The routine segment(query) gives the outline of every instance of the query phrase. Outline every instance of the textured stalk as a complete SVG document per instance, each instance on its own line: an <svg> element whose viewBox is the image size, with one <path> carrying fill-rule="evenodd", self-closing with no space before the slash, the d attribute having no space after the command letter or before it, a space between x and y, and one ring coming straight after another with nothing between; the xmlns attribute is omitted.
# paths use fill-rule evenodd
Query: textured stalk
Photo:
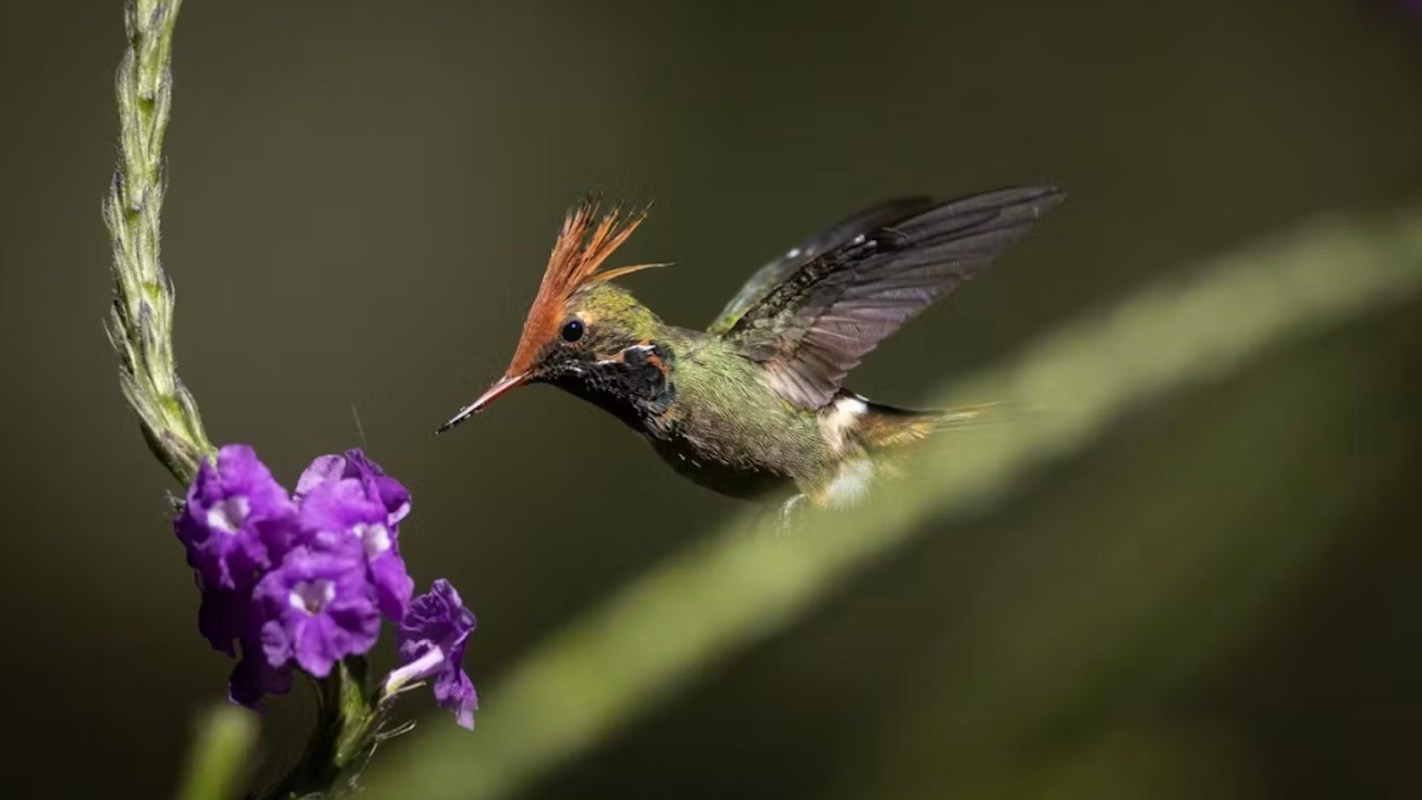
<svg viewBox="0 0 1422 800"><path fill-rule="evenodd" d="M808 515L798 536L776 537L769 526L748 537L741 522L671 558L562 630L525 659L505 680L489 689L475 738L434 730L381 766L366 785L370 796L436 799L509 797L554 766L578 756L739 646L784 629L857 572L925 530L924 521L971 514L1036 466L1081 448L1139 401L1165 391L1230 373L1265 348L1368 310L1410 297L1422 287L1422 208L1383 224L1320 225L1256 251L1224 259L1192 280L1144 292L1117 308L1062 331L1005 366L964 384L962 394L943 398L947 405L989 397L1027 398L1049 413L1029 414L982 435L941 437L907 471L915 478L883 486L870 503L846 513Z"/></svg>
<svg viewBox="0 0 1422 800"><path fill-rule="evenodd" d="M171 110L172 86L171 63L172 36L182 0L129 0L124 8L128 45L116 74L121 158L103 203L103 215L112 240L115 295L107 329L111 343L119 354L121 384L125 397L138 414L148 447L182 485L190 484L202 460L216 453L203 428L194 399L178 377L173 350L174 289L160 261L160 220L165 191L162 145ZM373 709L366 689L364 660L354 660L321 683L318 720L306 755L267 796L280 798L327 794L338 780L366 758L381 739L381 709ZM254 725L248 714L235 710L215 714L201 735L181 797L217 799L229 795L232 779L245 764Z"/></svg>
<svg viewBox="0 0 1422 800"><path fill-rule="evenodd" d="M121 158L103 205L103 215L113 243L114 302L108 326L109 337L120 358L120 378L124 395L139 416L148 446L180 483L186 485L194 475L200 460L215 451L204 432L195 402L177 375L172 343L174 291L160 263L160 217L165 190L161 147L171 111L171 42L181 0L130 0L125 9L128 46L116 75Z"/></svg>

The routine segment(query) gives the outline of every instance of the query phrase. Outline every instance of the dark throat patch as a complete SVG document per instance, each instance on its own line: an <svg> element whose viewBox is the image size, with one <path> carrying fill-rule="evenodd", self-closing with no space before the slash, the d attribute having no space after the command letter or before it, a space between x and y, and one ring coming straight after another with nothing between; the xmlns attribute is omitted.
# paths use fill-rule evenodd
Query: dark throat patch
<svg viewBox="0 0 1422 800"><path fill-rule="evenodd" d="M654 434L660 427L656 421L670 409L675 399L675 384L671 377L675 355L668 346L657 342L634 342L619 343L620 348L610 352L601 348L589 349L559 365L556 374L549 377L550 382L608 411L635 429Z"/></svg>

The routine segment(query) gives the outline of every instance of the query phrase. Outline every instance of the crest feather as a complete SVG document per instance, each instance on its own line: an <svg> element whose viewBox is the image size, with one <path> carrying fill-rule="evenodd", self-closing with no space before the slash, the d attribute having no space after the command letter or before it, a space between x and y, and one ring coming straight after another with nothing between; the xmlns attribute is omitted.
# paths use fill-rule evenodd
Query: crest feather
<svg viewBox="0 0 1422 800"><path fill-rule="evenodd" d="M532 366L544 344L556 335L562 320L564 306L577 290L589 284L606 281L641 270L665 265L656 263L634 265L599 271L604 262L626 241L647 216L646 209L629 214L616 207L603 214L595 201L585 200L567 214L553 248L537 294L525 322L521 338L508 372L510 376L523 373Z"/></svg>

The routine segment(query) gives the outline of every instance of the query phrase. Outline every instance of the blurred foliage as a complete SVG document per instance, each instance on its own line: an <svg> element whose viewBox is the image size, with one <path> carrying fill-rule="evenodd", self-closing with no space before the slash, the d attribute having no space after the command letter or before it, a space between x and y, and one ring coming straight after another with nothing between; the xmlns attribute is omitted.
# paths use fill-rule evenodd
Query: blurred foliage
<svg viewBox="0 0 1422 800"><path fill-rule="evenodd" d="M242 793L241 780L247 777L252 761L252 753L258 730L258 718L249 711L233 706L224 706L213 709L205 715L191 753L184 778L176 797L180 800L232 800Z"/></svg>
<svg viewBox="0 0 1422 800"><path fill-rule="evenodd" d="M1397 208L1422 188L1422 25L1387 0L1133 2L845 1L525 3L252 0L183 3L168 154L163 261L181 290L176 353L215 440L248 439L288 482L316 454L362 444L416 494L405 550L413 575L453 579L481 620L468 660L488 714L457 746L489 754L515 669L582 614L746 509L675 477L612 418L541 388L436 442L429 431L504 366L565 205L588 191L656 208L627 258L678 263L628 284L671 323L705 322L760 261L850 210L898 194L958 195L1003 184L1053 180L1072 194L1058 214L981 279L886 343L854 375L853 388L886 403L921 404L941 382L1002 363L1067 320L1090 317L1176 268L1319 215ZM702 667L524 787L529 798L939 796L944 793L1119 793L1174 780L1180 794L1235 791L1257 797L1411 796L1422 781L1422 647L1416 635L1422 538L1416 535L1422 305L1416 301L1258 353L1220 380L1179 387L1136 406L1089 448L1034 471L1000 501L939 517L770 635ZM218 701L231 662L203 646L195 631L195 594L160 495L167 488L114 384L114 356L99 323L113 293L94 197L115 168L113 78L120 4L23 3L6 13L12 35L0 52L0 174L0 366L11 379L0 398L8 579L0 583L16 653L1 666L18 735L0 756L0 795L19 797L170 796L183 769L195 711ZM312 699L298 691L264 717L253 770L278 770L309 729ZM411 739L379 757L414 758L431 742ZM1142 639L1099 642L1102 629Z"/></svg>
<svg viewBox="0 0 1422 800"><path fill-rule="evenodd" d="M747 531L744 520L673 558L561 632L486 694L477 738L437 730L408 747L403 765L382 765L370 788L377 797L500 798L599 741L727 652L785 627L871 562L926 530L926 519L948 520L980 511L987 500L1003 501L1025 474L1088 443L1114 421L1150 396L1240 369L1267 346L1410 297L1422 283L1422 214L1411 211L1379 224L1322 223L1270 246L1224 259L1196 278L1153 289L1042 342L1021 357L940 398L945 406L980 398L1032 399L1035 410L995 429L941 436L907 467L913 479L882 488L874 500L850 512L807 515L787 537L777 536L773 517ZM924 750L913 723L933 728L933 767L958 763L960 772L948 786L894 785L916 770L886 767L887 779L843 783L845 797L903 796L1044 796L1156 796L1162 790L1215 795L1235 779L1222 759L1202 773L1176 731L1105 730L1086 742L1083 752L1021 772L1021 764L996 760L1072 728L1102 728L1095 718L1141 681L1164 681L1215 656L1218 647L1249 630L1254 605L1271 597L1279 580L1318 551L1326 532L1339 530L1332 507L1293 524L1241 529L1240 507L1223 499L1162 539L1146 525L1115 524L1097 531L1083 552L1070 554L1016 585L1014 598L960 632L959 646L972 657L958 663L944 707L925 717L920 699L888 738L887 763ZM1278 426L1275 414L1289 403L1288 396L1270 398L1267 416L1252 409L1214 422L1192 449L1233 449L1241 439L1262 439L1282 461L1248 487L1252 496L1292 485L1314 443ZM1162 487L1144 481L1110 504L1117 520L1150 519L1179 505L1182 483ZM1350 435L1335 417L1352 395L1311 397L1321 435ZM1224 625L1199 617L1193 600L1212 582L1211 603L1235 603L1235 616ZM1377 477L1364 474L1331 485L1332 502L1346 509ZM1170 556L1146 571L1135 562L1152 541ZM1399 466L1399 453L1377 453L1371 468L1386 476ZM1117 757L1133 767L1122 774L1104 763Z"/></svg>

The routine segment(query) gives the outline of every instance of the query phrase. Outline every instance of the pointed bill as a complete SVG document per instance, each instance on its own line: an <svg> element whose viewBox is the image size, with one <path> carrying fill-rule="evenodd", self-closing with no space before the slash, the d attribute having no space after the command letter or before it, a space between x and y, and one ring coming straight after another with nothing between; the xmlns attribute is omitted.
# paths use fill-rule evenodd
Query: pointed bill
<svg viewBox="0 0 1422 800"><path fill-rule="evenodd" d="M477 413L494 400L526 382L529 376L527 372L518 375L502 377L472 403L464 407L453 417L436 430L436 434L442 433L458 425Z"/></svg>
<svg viewBox="0 0 1422 800"><path fill-rule="evenodd" d="M602 269L604 263L631 235L646 217L645 210L628 215L615 208L603 215L592 201L586 201L568 213L556 240L537 294L528 313L518 345L504 377L438 429L436 434L446 431L477 413L499 396L537 376L537 360L547 344L555 339L564 319L565 305L579 288L591 283L607 281L636 271L666 265L653 263Z"/></svg>

